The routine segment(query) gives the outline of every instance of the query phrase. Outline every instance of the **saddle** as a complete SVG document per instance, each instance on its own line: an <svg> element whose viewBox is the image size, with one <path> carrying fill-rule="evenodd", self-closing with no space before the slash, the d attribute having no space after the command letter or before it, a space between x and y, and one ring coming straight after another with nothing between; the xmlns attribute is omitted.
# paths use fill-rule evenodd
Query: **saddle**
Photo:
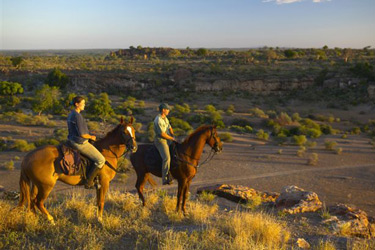
<svg viewBox="0 0 375 250"><path fill-rule="evenodd" d="M160 154L158 150L155 145L151 145L147 150L144 157L144 161L149 168L149 170L160 171L161 173L162 169L162 159ZM178 167L178 163L176 155L176 144L172 143L169 147L171 159L171 162L170 169L174 169Z"/></svg>
<svg viewBox="0 0 375 250"><path fill-rule="evenodd" d="M86 172L89 172L88 171L87 167L92 165L90 160L86 157L80 154L78 150L72 148L69 144L65 143L66 144L62 143L58 147L62 154L62 157L59 163L60 163L61 168L63 173L67 175L81 175L85 177L86 177Z"/></svg>

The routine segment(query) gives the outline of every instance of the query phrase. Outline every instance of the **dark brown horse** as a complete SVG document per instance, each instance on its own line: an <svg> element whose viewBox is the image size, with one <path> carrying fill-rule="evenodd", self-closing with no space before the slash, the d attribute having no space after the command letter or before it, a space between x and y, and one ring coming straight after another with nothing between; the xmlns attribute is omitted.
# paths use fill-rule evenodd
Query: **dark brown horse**
<svg viewBox="0 0 375 250"><path fill-rule="evenodd" d="M44 202L52 190L58 180L71 185L83 185L83 178L79 175L70 176L63 174L59 163L62 157L61 153L57 146L49 146L51 145L38 148L32 151L26 155L21 165L20 188L21 193L18 207L23 207L27 201L27 209L36 212L35 206L45 215L52 224L54 220L44 206ZM101 186L97 191L97 204L98 208L97 213L98 220L102 222L105 195L109 187L109 184L116 174L117 165L119 158L125 154L129 149L134 153L137 149L137 145L135 139L135 132L132 126L133 119L132 117L130 123L124 123L122 118L120 124L116 127L103 138L94 143L95 147L102 153L106 160L106 163L99 173L99 182Z"/></svg>
<svg viewBox="0 0 375 250"><path fill-rule="evenodd" d="M195 130L192 134L187 137L181 144L177 144L177 150L170 152L172 158L171 165L171 174L178 182L178 186L177 205L176 209L178 213L182 209L183 213L187 213L185 209L187 196L190 184L197 172L197 167L205 144L208 144L215 152L220 152L222 149L222 144L217 134L216 126L204 125ZM139 196L145 206L145 200L143 194L143 190L147 180L152 184L155 183L152 179L150 173L161 178L161 168L156 168L149 166L145 163L145 158L149 152L150 147L154 147L154 144L146 144L142 145L139 145L138 151L134 154L131 155L130 159L137 175L137 181L135 186L138 192ZM175 152L177 156L174 160L172 156Z"/></svg>

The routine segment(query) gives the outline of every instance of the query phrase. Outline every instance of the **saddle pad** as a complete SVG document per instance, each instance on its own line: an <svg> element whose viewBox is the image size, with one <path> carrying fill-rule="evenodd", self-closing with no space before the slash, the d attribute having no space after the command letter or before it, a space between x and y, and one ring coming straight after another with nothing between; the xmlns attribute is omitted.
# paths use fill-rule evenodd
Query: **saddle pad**
<svg viewBox="0 0 375 250"><path fill-rule="evenodd" d="M155 146L156 145L150 145L150 147L146 150L144 158L145 165L146 164L151 172L151 170L156 171L160 171L161 173L162 167L162 159L160 154L158 150ZM174 152L175 152L174 145L175 144L173 144L169 146L169 147L171 158L171 164L170 169L178 168L177 167L177 161Z"/></svg>
<svg viewBox="0 0 375 250"><path fill-rule="evenodd" d="M72 148L64 144L60 144L60 149L62 153L62 157L60 161L60 165L62 170L64 174L69 175L84 175L84 171L89 164L90 163L89 159L88 159L80 154L79 151Z"/></svg>

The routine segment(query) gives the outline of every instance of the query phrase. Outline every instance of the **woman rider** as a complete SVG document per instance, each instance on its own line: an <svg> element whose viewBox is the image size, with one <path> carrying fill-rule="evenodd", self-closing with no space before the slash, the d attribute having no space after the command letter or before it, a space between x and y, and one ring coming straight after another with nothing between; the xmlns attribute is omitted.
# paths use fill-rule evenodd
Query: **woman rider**
<svg viewBox="0 0 375 250"><path fill-rule="evenodd" d="M96 140L96 135L90 135L88 129L87 125L81 113L85 107L85 99L81 96L75 96L71 102L73 106L72 110L68 116L67 121L69 134L68 135L68 139L73 148L77 149L81 153L92 161L94 166L92 167L86 175L86 178L84 184L87 189L93 188L94 184L94 179L105 163L105 159L103 155L88 141L90 139L94 141Z"/></svg>

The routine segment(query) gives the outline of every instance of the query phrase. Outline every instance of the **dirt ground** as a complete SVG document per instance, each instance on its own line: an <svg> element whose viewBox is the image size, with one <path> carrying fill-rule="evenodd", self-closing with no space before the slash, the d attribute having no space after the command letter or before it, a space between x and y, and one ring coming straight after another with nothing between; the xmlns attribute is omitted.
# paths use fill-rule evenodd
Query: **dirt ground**
<svg viewBox="0 0 375 250"><path fill-rule="evenodd" d="M337 203L351 204L365 211L371 216L375 216L375 147L369 143L370 139L363 135L348 135L347 139L342 139L340 135L325 136L317 140L317 147L307 150L303 157L296 156L297 146L278 146L271 142L267 142L256 139L254 135L247 134L243 135L233 133L233 141L224 144L223 152L217 155L209 162L199 168L196 176L193 180L190 191L193 195L199 187L221 184L231 184L248 186L257 190L265 191L280 192L284 186L295 185L307 190L316 192L321 200L328 206ZM14 159L17 155L20 160L15 160L15 170L0 170L0 185L6 190L19 190L18 184L20 163L25 153L10 151L0 153L0 163ZM49 135L52 130L47 128L6 125L0 125L0 136L10 135L14 138L36 137ZM115 178L111 185L111 189L135 192L136 173L132 170L127 173L128 177L125 182ZM324 140L335 140L338 146L344 151L339 155L325 149ZM84 189L80 187L73 187L59 182L53 192L69 192L75 189ZM155 181L160 185L156 188L166 189L171 193L176 193L177 183L167 187L160 186L161 180L154 176ZM311 153L317 153L319 158L318 164L314 166L306 164ZM210 149L207 145L200 161L205 160ZM95 191L85 191L89 193Z"/></svg>

